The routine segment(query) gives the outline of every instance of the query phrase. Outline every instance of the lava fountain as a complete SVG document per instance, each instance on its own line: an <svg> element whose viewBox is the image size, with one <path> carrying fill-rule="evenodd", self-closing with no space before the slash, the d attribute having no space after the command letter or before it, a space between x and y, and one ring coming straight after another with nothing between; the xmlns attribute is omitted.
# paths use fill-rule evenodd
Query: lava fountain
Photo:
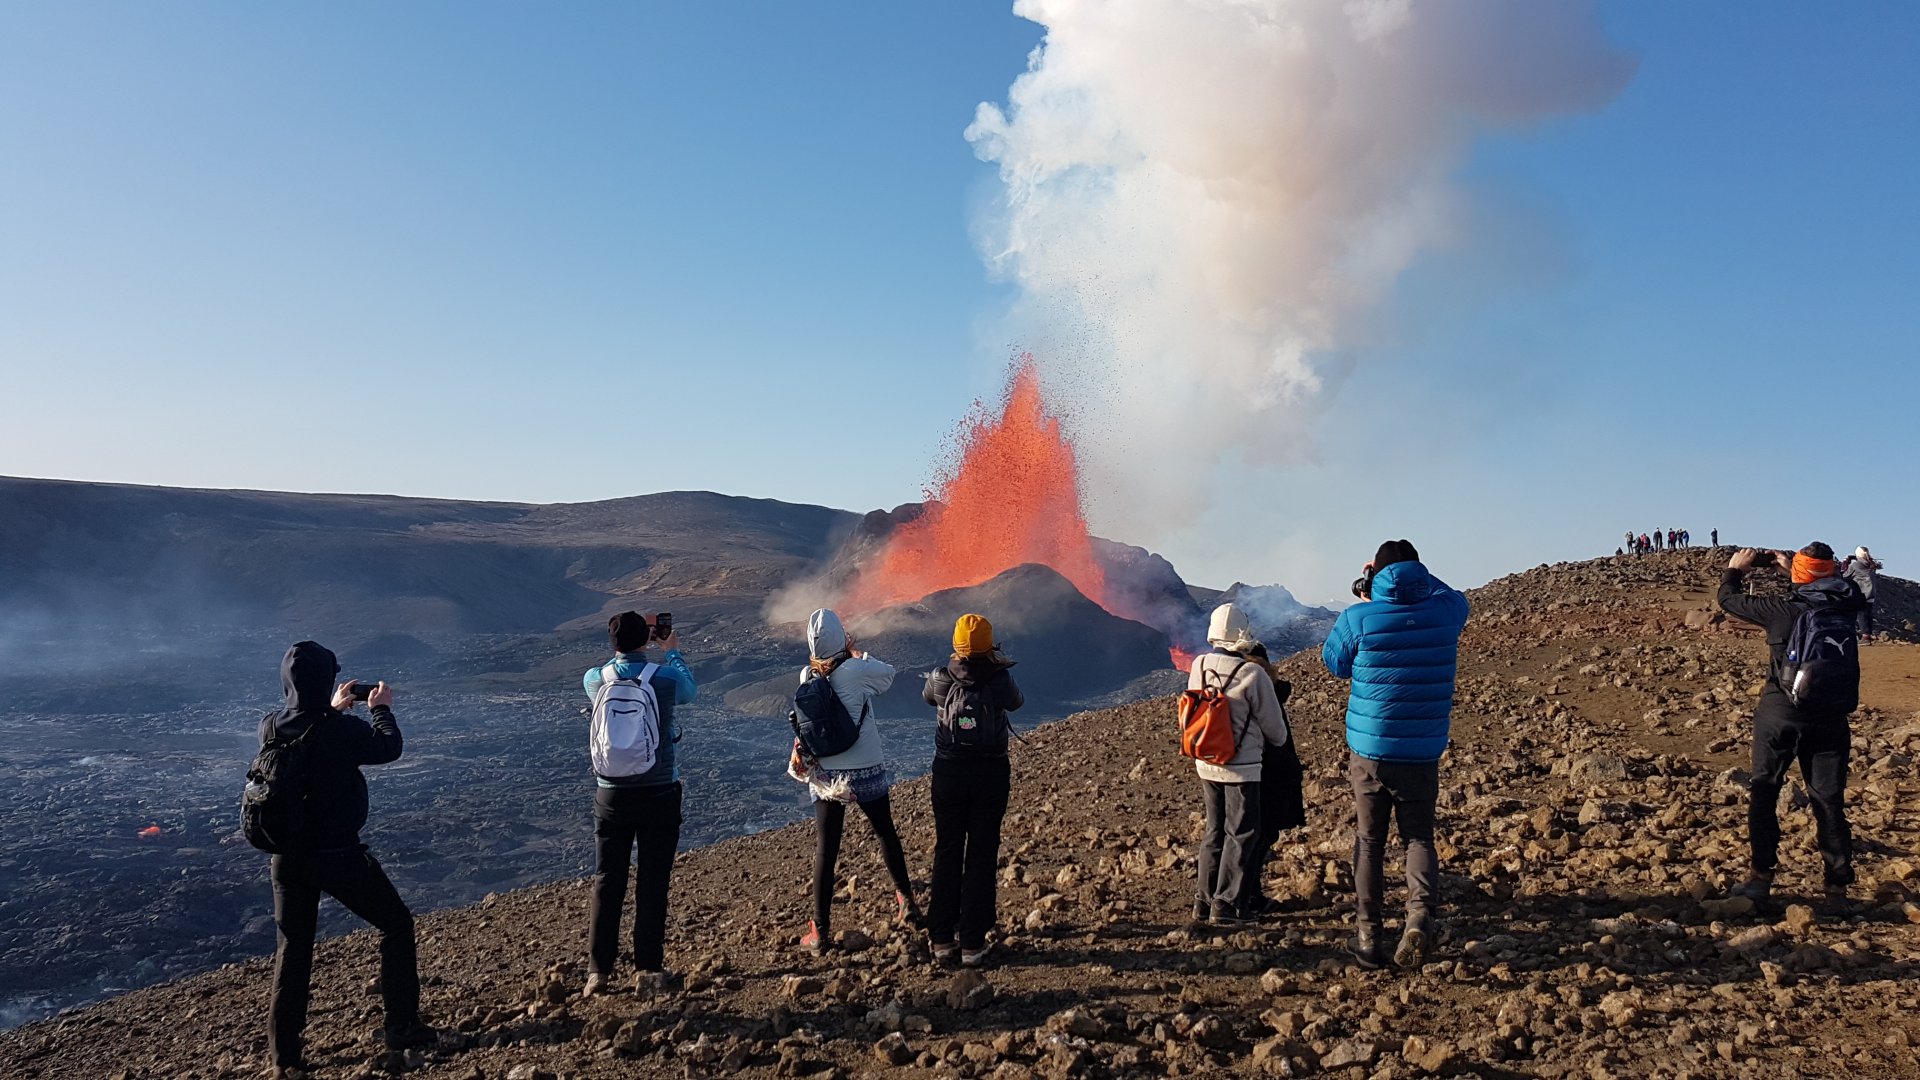
<svg viewBox="0 0 1920 1080"><path fill-rule="evenodd" d="M1048 412L1031 355L1022 355L1014 364L997 413L978 403L956 434L948 462L929 491L924 515L897 527L859 573L842 602L849 610L865 612L916 600L939 590L977 585L1027 562L1048 566L1070 581L1081 593L1110 611L1104 572L1095 557L1082 506L1077 459L1057 417Z"/></svg>

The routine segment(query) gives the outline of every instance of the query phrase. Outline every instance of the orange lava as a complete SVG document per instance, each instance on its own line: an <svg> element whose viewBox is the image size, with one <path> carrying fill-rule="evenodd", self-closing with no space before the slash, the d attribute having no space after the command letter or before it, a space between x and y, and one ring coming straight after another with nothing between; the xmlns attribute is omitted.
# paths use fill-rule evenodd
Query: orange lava
<svg viewBox="0 0 1920 1080"><path fill-rule="evenodd" d="M1197 658L1198 654L1186 650L1175 644L1170 651L1170 658L1175 669L1184 672L1190 672L1193 664Z"/></svg>
<svg viewBox="0 0 1920 1080"><path fill-rule="evenodd" d="M1077 458L1056 417L1047 410L1031 355L1023 355L1012 367L1007 391L996 416L979 404L958 433L954 457L930 494L925 515L895 529L880 552L863 567L842 604L852 612L868 612L921 598L936 591L979 584L1026 562L1049 566L1073 583L1082 594L1106 607L1103 570L1094 558L1089 531L1082 511Z"/></svg>

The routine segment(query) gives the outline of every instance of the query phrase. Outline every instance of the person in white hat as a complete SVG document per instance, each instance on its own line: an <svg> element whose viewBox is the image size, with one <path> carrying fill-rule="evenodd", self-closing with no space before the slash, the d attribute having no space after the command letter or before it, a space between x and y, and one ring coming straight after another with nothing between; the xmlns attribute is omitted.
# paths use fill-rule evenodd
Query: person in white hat
<svg viewBox="0 0 1920 1080"><path fill-rule="evenodd" d="M1842 575L1853 582L1859 589L1866 601L1858 614L1858 632L1861 642L1871 641L1873 630L1874 596L1876 573L1883 565L1873 558L1867 546L1859 546L1842 567Z"/></svg>

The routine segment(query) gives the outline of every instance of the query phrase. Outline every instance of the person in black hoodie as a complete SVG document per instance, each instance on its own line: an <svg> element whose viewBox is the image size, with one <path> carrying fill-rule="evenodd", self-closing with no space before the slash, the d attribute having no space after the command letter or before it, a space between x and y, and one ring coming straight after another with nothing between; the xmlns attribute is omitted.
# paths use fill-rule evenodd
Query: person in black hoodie
<svg viewBox="0 0 1920 1080"><path fill-rule="evenodd" d="M1844 805L1851 740L1849 715L1853 709L1823 711L1797 706L1780 683L1786 645L1801 614L1820 607L1851 616L1865 603L1856 586L1839 575L1831 547L1817 541L1798 552L1761 553L1745 548L1732 555L1719 588L1718 603L1728 614L1764 629L1770 652L1769 675L1755 710L1752 779L1750 789L1749 824L1752 863L1750 877L1733 892L1757 901L1769 898L1777 864L1780 834L1776 804L1788 770L1798 761L1810 798L1824 870L1825 890L1830 897L1841 898L1855 879L1850 828ZM1750 596L1744 592L1745 574L1760 564L1789 570L1793 588L1788 597Z"/></svg>
<svg viewBox="0 0 1920 1080"><path fill-rule="evenodd" d="M1306 825L1303 787L1304 771L1297 749L1297 740L1290 739L1280 746L1268 743L1263 744L1260 775L1260 823L1255 849L1258 853L1254 872L1246 875L1241 904L1243 914L1250 918L1271 915L1281 911L1281 902L1265 894L1263 883L1264 870L1275 854L1274 848L1283 832ZM1249 650L1248 657L1266 669L1274 684L1283 719L1290 726L1285 707L1293 688L1291 683L1279 674L1264 644L1257 643Z"/></svg>
<svg viewBox="0 0 1920 1080"><path fill-rule="evenodd" d="M959 618L953 636L954 653L947 666L928 674L922 698L937 710L936 749L931 769L931 797L936 836L930 905L926 919L934 958L945 963L957 956L963 966L981 966L988 954L987 936L997 915L996 874L1002 823L1010 798L1009 718L1025 701L1008 670L1014 665L995 647L991 622L974 613Z"/></svg>
<svg viewBox="0 0 1920 1080"><path fill-rule="evenodd" d="M346 713L355 706L352 681L333 686L340 668L333 653L312 641L301 641L287 650L281 669L286 708L268 715L259 726L260 741L302 739L308 790L303 851L272 856L271 880L278 937L268 1033L269 1075L284 1078L304 1077L303 1050L320 894L326 893L381 932L381 988L387 1046L397 1050L429 1044L438 1036L419 1017L419 986L413 918L388 877L358 836L368 817L368 793L360 766L392 762L402 755L402 736L391 708L392 694L383 681L368 695L372 724Z"/></svg>

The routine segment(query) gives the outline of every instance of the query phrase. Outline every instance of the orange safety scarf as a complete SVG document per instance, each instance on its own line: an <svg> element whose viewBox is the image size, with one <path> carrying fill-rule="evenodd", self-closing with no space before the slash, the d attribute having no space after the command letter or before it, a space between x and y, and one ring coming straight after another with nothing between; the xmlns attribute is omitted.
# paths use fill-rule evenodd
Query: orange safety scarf
<svg viewBox="0 0 1920 1080"><path fill-rule="evenodd" d="M1837 573L1837 564L1832 560L1814 558L1803 553L1797 553L1794 557L1791 570L1791 580L1795 585L1807 584L1817 580L1833 576Z"/></svg>

